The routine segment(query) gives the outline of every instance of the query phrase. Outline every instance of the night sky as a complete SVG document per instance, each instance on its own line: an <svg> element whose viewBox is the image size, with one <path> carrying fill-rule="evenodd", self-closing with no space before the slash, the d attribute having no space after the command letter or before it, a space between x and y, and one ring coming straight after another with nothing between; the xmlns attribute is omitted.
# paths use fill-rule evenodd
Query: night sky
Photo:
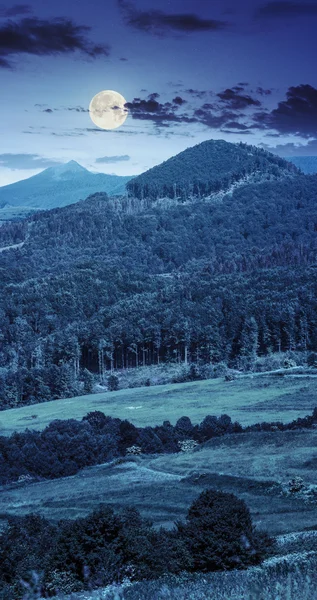
<svg viewBox="0 0 317 600"><path fill-rule="evenodd" d="M282 155L317 155L317 1L208 0L61 0L32 0L27 4L0 4L0 65L1 91L0 186L31 176L54 164L74 159L90 170L123 175L137 174L191 146L211 138L262 145ZM124 125L115 131L98 130L89 118L88 107L93 96L104 89L115 89L126 98L129 115Z"/></svg>

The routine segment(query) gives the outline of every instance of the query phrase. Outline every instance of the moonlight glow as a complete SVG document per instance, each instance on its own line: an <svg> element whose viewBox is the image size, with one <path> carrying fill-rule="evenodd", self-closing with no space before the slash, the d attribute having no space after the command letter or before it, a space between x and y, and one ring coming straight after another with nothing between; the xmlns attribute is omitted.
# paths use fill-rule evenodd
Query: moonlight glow
<svg viewBox="0 0 317 600"><path fill-rule="evenodd" d="M89 108L90 117L95 125L103 129L114 129L120 127L125 121L127 117L128 111L125 107L126 101L124 97L118 92L111 90L106 90L100 92L92 98Z"/></svg>

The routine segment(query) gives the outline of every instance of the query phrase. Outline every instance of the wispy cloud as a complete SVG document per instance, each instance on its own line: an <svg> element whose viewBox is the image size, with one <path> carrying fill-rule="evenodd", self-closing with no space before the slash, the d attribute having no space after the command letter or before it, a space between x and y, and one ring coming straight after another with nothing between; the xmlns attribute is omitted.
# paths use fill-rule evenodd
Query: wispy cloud
<svg viewBox="0 0 317 600"><path fill-rule="evenodd" d="M228 108L235 110L242 110L248 107L257 106L257 107L261 106L261 102L257 99L253 98L249 95L241 93L244 88L238 85L234 88L229 88L222 92L217 94L223 104Z"/></svg>
<svg viewBox="0 0 317 600"><path fill-rule="evenodd" d="M0 6L0 18L12 18L23 15L29 14L33 12L32 8L29 5L25 4L16 4L11 7L6 7Z"/></svg>
<svg viewBox="0 0 317 600"><path fill-rule="evenodd" d="M95 162L99 164L109 164L122 162L129 161L131 157L128 155L119 155L117 156L107 156L101 157L96 159Z"/></svg>
<svg viewBox="0 0 317 600"><path fill-rule="evenodd" d="M45 108L43 108L43 105L37 104L36 103L35 107L41 108L41 112L47 113L50 114L54 112L65 111L75 112L80 113L89 113L89 109L81 106L71 107L49 108L51 107Z"/></svg>
<svg viewBox="0 0 317 600"><path fill-rule="evenodd" d="M42 20L35 18L25 18L17 22L10 20L0 26L0 67L10 69L14 68L13 57L27 54L41 56L64 54L69 54L77 51L92 58L95 58L101 55L108 56L110 52L109 45L97 45L91 42L88 37L91 30L89 26L77 25L71 20L62 18L49 20Z"/></svg>
<svg viewBox="0 0 317 600"><path fill-rule="evenodd" d="M151 34L163 37L177 33L185 34L222 31L228 27L228 22L214 19L205 19L195 14L179 13L167 13L161 10L152 9L143 11L136 8L133 3L127 0L117 0L120 7L126 24L131 28Z"/></svg>
<svg viewBox="0 0 317 600"><path fill-rule="evenodd" d="M12 154L8 153L6 154L0 154L0 166L5 167L11 169L22 169L26 170L31 169L35 170L36 169L46 168L60 164L60 162L55 160L45 158L36 154Z"/></svg>

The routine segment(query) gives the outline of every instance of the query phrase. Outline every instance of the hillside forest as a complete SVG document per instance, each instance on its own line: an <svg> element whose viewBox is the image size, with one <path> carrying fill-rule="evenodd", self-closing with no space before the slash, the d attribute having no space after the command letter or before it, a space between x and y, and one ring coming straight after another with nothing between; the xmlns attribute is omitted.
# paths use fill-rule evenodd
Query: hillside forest
<svg viewBox="0 0 317 600"><path fill-rule="evenodd" d="M3 225L0 229L0 313L1 317L0 364L0 404L4 408L91 392L93 376L103 383L108 374L117 370L171 361L188 364L226 364L232 369L251 370L259 357L278 352L311 352L317 349L316 253L317 247L316 175L304 175L293 165L262 150L246 145L210 141L192 148L130 182L127 195L115 198L99 193L73 205L39 212L23 220ZM167 187L160 188L161 174ZM215 167L224 164L223 173Z"/></svg>

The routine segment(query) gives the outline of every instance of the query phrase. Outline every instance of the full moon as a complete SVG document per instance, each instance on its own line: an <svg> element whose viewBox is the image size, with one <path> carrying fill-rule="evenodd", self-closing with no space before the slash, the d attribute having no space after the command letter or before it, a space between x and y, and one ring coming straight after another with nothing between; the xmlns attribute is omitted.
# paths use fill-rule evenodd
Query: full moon
<svg viewBox="0 0 317 600"><path fill-rule="evenodd" d="M100 92L94 96L90 103L89 108L90 117L95 125L102 129L106 129L111 130L120 127L125 121L129 112L125 107L126 101L120 93L112 90L106 90Z"/></svg>

